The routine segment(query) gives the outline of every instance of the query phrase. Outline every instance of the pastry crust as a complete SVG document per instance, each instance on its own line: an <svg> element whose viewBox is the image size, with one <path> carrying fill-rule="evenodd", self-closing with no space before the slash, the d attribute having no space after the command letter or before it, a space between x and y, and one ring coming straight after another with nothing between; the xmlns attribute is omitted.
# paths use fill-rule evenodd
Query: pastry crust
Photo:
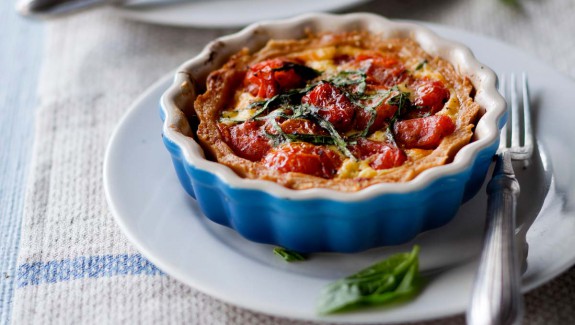
<svg viewBox="0 0 575 325"><path fill-rule="evenodd" d="M199 120L197 136L208 157L231 168L240 176L245 178L269 180L293 189L326 188L342 191L353 192L378 183L409 181L427 169L449 163L458 151L471 140L475 123L479 117L480 107L472 98L474 90L469 80L458 74L448 62L440 58L430 56L413 41L409 39L383 39L379 36L363 32L349 32L351 33L309 35L303 40L272 40L261 50L252 54L247 50L243 50L236 54L221 68L211 73L206 80L206 91L195 100L194 109ZM436 148L428 150L416 149L405 149L408 159L400 166L382 170L370 170L345 176L341 171L336 177L329 179L296 172L281 172L267 167L260 161L251 161L237 155L225 141L218 127L222 111L228 109L237 96L238 91L250 66L268 59L314 53L321 53L334 48L338 50L342 48L375 51L380 53L398 56L403 64L413 73L421 62L425 62L425 70L417 73L425 73L440 79L450 91L450 101L435 115L448 115L455 125L455 131L444 137ZM358 164L344 161L344 166L355 168Z"/></svg>

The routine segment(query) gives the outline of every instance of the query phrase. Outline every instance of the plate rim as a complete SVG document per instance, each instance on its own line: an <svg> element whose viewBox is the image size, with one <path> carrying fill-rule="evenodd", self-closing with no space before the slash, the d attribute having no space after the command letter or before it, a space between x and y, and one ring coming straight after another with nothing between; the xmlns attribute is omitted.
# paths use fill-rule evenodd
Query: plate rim
<svg viewBox="0 0 575 325"><path fill-rule="evenodd" d="M133 9L116 5L117 6L111 6L111 10L122 17L146 23L164 26L203 28L219 28L223 29L230 28L239 28L244 27L252 23L256 22L256 20L245 20L242 22L228 23L230 22L210 23L206 23L200 22L196 23L192 22L182 23L179 21L169 20L162 17L159 19L155 16L149 16L145 14L151 11L144 11L137 9ZM326 12L339 12L371 1L373 0L338 0L337 2L331 1L325 1L326 5L321 11ZM194 6L201 2L196 3L187 3L182 6L186 6L186 10L192 10ZM310 12L311 11L303 9L299 14ZM295 0L301 3L306 3L306 0ZM281 16L269 18L270 19L281 19ZM250 2L250 0L233 1L238 2L242 1L246 2ZM257 20L267 20L268 18L260 19Z"/></svg>

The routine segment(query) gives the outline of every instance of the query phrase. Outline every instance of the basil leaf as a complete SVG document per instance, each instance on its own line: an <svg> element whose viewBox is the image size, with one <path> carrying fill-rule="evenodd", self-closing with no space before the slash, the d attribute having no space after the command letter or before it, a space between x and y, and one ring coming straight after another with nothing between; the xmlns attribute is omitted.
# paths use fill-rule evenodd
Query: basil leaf
<svg viewBox="0 0 575 325"><path fill-rule="evenodd" d="M280 247L276 247L273 249L273 253L283 259L287 262L302 261L306 260L306 258L301 254L297 252Z"/></svg>
<svg viewBox="0 0 575 325"><path fill-rule="evenodd" d="M345 70L340 72L336 75L327 81L331 83L337 87L344 88L349 87L347 86L357 85L356 90L348 94L358 97L363 96L366 90L367 86L367 75L364 71L360 70Z"/></svg>
<svg viewBox="0 0 575 325"><path fill-rule="evenodd" d="M273 130L275 130L277 134L269 133L264 125L263 131L264 135L273 141L273 146L275 147L287 140L290 140L286 136L281 127L277 122L276 117L286 117L285 113L282 109L278 109L273 111L265 117L261 119L266 121L266 123L272 126ZM259 119L259 118L256 120L261 120Z"/></svg>
<svg viewBox="0 0 575 325"><path fill-rule="evenodd" d="M285 105L289 108L292 106L297 106L301 102L301 98L318 84L316 83L312 83L303 88L292 89L264 100L254 102L249 105L249 108L254 108L259 107L257 111L253 115L250 119L256 119L263 113L274 107Z"/></svg>
<svg viewBox="0 0 575 325"><path fill-rule="evenodd" d="M395 95L388 99L387 104L399 107L394 116L394 118L396 118L402 114L408 109L412 107L411 100L410 102L409 96L410 98L410 94L409 92L405 92L399 91L399 93Z"/></svg>
<svg viewBox="0 0 575 325"><path fill-rule="evenodd" d="M318 114L313 113L313 116L321 127L328 131L333 139L334 142L338 149L348 157L354 160L357 160L349 150L346 142L341 136L335 128L332 123L323 118Z"/></svg>
<svg viewBox="0 0 575 325"><path fill-rule="evenodd" d="M358 137L366 137L369 132L369 130L375 121L377 116L377 113L376 108L380 106L383 102L386 99L383 99L379 101L379 102L372 106L365 106L359 103L356 103L356 105L368 112L370 115L370 119L369 119L367 124L363 131L361 131L358 135Z"/></svg>
<svg viewBox="0 0 575 325"><path fill-rule="evenodd" d="M250 104L249 108L259 107L259 109L252 115L251 119L255 119L256 118L260 115L265 112L273 105L274 105L282 100L282 95L275 95L269 99L261 101L253 102L255 103Z"/></svg>
<svg viewBox="0 0 575 325"><path fill-rule="evenodd" d="M421 69L429 62L426 59L422 61L416 66L415 71L416 69L416 71Z"/></svg>
<svg viewBox="0 0 575 325"><path fill-rule="evenodd" d="M409 98L411 93L407 92L401 92L395 85L391 90L400 92L392 97L387 101L387 104L392 105L398 106L398 108L394 115L393 115L389 121L387 131L387 136L391 143L393 143L397 148L397 144L395 138L394 129L394 125L401 115L405 113L409 109L414 108Z"/></svg>
<svg viewBox="0 0 575 325"><path fill-rule="evenodd" d="M310 134L292 133L294 134L285 133L285 136L292 141L306 142L309 143L316 145L332 145L335 143L333 138L331 136L321 135Z"/></svg>
<svg viewBox="0 0 575 325"><path fill-rule="evenodd" d="M321 314L326 314L345 311L365 306L397 303L411 298L421 290L421 283L418 271L418 261L419 247L415 245L410 253L402 253L391 256L387 259L375 264L352 275L337 281L327 286L322 293L318 302L317 311Z"/></svg>

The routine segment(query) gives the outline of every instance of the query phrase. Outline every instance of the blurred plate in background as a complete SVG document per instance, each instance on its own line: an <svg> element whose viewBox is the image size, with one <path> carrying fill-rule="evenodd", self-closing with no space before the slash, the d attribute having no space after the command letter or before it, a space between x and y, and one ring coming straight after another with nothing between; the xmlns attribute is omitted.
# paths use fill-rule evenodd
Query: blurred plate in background
<svg viewBox="0 0 575 325"><path fill-rule="evenodd" d="M219 0L205 1L192 0L188 2L178 3L161 6L132 8L128 7L113 7L117 13L127 18L150 23L165 25L185 27L206 27L229 28L240 27L257 21L284 18L304 13L324 11L333 11L342 10L368 1L370 0Z"/></svg>

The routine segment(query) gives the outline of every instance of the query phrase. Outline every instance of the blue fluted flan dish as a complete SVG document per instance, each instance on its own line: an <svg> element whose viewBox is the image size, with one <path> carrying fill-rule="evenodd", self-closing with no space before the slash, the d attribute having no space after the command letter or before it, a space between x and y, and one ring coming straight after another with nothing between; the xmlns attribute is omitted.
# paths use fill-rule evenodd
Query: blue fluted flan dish
<svg viewBox="0 0 575 325"><path fill-rule="evenodd" d="M468 48L460 44L443 39L424 27L411 23L391 21L377 15L361 13L344 15L314 14L301 16L286 20L256 23L235 34L219 38L207 45L201 53L178 68L173 83L161 98L161 116L163 120L163 141L171 155L177 175L186 192L196 199L205 216L216 223L230 227L249 240L276 245L301 252L356 252L376 247L405 243L424 231L444 225L454 217L460 205L474 195L482 185L493 156L497 149L500 130L505 121L505 102L496 90L496 75L488 68L476 60ZM294 190L271 181L240 177L229 167L207 158L195 135L189 117L194 116L194 101L205 89L206 79L209 73L219 68L234 54L246 47L253 51L260 49L271 39L299 39L308 32L342 32L351 30L361 30L390 37L410 38L415 41L428 53L446 60L471 81L475 90L474 99L481 109L480 118L476 125L471 142L459 150L450 163L425 170L408 182L375 184L355 192L346 192L323 188Z"/></svg>

